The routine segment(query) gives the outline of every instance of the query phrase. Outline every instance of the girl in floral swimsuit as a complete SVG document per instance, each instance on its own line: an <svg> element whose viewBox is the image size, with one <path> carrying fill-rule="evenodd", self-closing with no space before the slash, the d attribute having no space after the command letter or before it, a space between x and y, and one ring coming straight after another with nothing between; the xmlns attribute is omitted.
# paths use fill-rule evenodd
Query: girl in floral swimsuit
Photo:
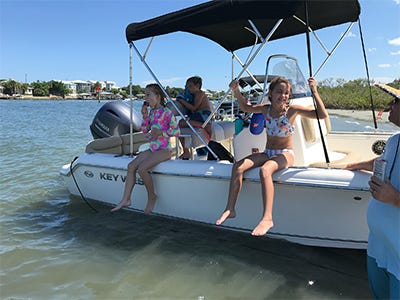
<svg viewBox="0 0 400 300"><path fill-rule="evenodd" d="M259 223L252 232L252 235L260 236L266 234L273 225L272 213L274 192L274 187L272 179L273 173L286 167L292 166L294 161L294 155L292 141L292 137L294 130L293 122L298 114L303 117L315 119L316 117L315 109L298 105L289 105L290 101L291 86L289 81L282 77L276 77L270 84L268 94L271 104L257 104L253 105L240 93L238 81L235 80L231 82L230 86L238 100L239 105L242 111L254 113L262 113L266 119L267 135L267 142L265 152L254 153L233 164L227 204L225 209L216 223L218 225L222 224L227 218L233 218L236 216L235 205L242 186L243 175L245 171L258 167L260 167L260 178L262 189L262 194L264 211L261 219ZM324 105L317 91L316 82L314 78L309 78L308 82L315 99L319 117L323 119L328 116Z"/></svg>
<svg viewBox="0 0 400 300"><path fill-rule="evenodd" d="M177 121L173 114L165 105L164 95L160 87L156 84L148 84L145 90L145 100L141 111L143 116L142 129L143 133L147 135L149 140L149 150L139 153L128 165L128 169L123 196L121 201L115 208L111 210L113 212L127 206L131 206L131 194L136 181L136 172L138 172L145 186L148 193L148 199L147 204L144 210L145 213L150 213L154 207L157 197L155 193L152 178L148 171L161 162L170 159L172 154L170 142L170 137L175 136L179 136L180 132ZM150 115L148 112L147 106L151 106Z"/></svg>

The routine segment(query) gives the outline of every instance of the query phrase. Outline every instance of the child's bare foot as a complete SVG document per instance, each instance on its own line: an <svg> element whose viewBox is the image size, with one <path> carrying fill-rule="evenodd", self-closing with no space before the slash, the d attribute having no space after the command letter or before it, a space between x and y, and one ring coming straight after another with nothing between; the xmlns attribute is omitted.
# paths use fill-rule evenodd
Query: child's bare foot
<svg viewBox="0 0 400 300"><path fill-rule="evenodd" d="M147 204L144 210L144 213L147 214L151 213L155 205L157 198L157 197L155 194L153 197L149 197L147 203Z"/></svg>
<svg viewBox="0 0 400 300"><path fill-rule="evenodd" d="M221 216L216 222L216 225L220 225L228 218L234 218L236 217L236 213L235 210L228 210L228 209L224 211Z"/></svg>
<svg viewBox="0 0 400 300"><path fill-rule="evenodd" d="M121 200L121 201L115 208L111 209L111 212L114 212L119 210L124 207L127 207L131 205L131 201L130 200L126 201L125 200Z"/></svg>
<svg viewBox="0 0 400 300"><path fill-rule="evenodd" d="M274 224L272 219L268 219L270 220L261 220L260 222L253 231L252 234L252 235L257 236L261 236L266 234L270 228L272 228Z"/></svg>

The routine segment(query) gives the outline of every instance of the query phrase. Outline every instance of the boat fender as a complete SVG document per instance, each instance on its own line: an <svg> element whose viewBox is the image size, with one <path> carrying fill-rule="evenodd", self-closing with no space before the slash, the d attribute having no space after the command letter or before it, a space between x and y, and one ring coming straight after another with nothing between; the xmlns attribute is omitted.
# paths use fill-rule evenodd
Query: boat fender
<svg viewBox="0 0 400 300"><path fill-rule="evenodd" d="M258 135L262 133L264 129L265 125L265 118L263 114L261 113L254 113L251 118L250 127L250 132L255 135Z"/></svg>
<svg viewBox="0 0 400 300"><path fill-rule="evenodd" d="M234 122L235 128L235 135L239 134L243 129L244 125L244 122L242 118L236 118Z"/></svg>

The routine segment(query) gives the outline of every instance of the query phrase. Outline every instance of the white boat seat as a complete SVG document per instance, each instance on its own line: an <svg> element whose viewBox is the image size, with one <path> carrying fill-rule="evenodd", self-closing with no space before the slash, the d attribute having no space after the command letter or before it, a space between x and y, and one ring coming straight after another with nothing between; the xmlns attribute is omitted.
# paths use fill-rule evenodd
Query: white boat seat
<svg viewBox="0 0 400 300"><path fill-rule="evenodd" d="M212 127L212 133L211 140L219 142L233 137L235 130L234 122L228 121L211 121ZM193 131L189 128L181 128L181 134L185 139L185 148L196 148L204 146L202 142ZM189 112L180 102L174 101L174 103L181 112L185 115ZM206 134L202 128L195 128L198 134L208 143L208 138ZM172 111L175 116L179 116L178 112L169 100L166 106Z"/></svg>
<svg viewBox="0 0 400 300"><path fill-rule="evenodd" d="M317 138L315 124L316 121L312 119L306 118L301 118L301 123L304 134L305 141L308 142L312 143L317 141ZM328 117L321 121L325 126L323 129L324 135L326 135L331 131L331 127L330 118Z"/></svg>
<svg viewBox="0 0 400 300"><path fill-rule="evenodd" d="M294 134L295 165L300 166L319 167L328 168L324 154L318 123L317 119L311 119L300 117L296 117L296 124L299 130ZM320 122L322 130L328 152L328 156L330 161L329 166L331 168L342 168L351 162L359 161L361 157L358 153L349 152L344 149L330 150L328 146L325 138L331 130L331 125L329 117L319 121Z"/></svg>
<svg viewBox="0 0 400 300"><path fill-rule="evenodd" d="M212 133L211 140L215 141L220 142L233 137L235 131L235 127L234 122L228 121L212 121ZM205 146L202 142L190 128L181 128L181 134L185 137L191 137L189 138L185 138L185 148L195 148ZM203 128L195 128L198 134L207 142L209 142Z"/></svg>
<svg viewBox="0 0 400 300"><path fill-rule="evenodd" d="M340 168L340 169L344 167L349 163L356 162L361 160L361 158L360 154L353 152L333 151L329 151L328 154L330 162L329 165L330 168ZM310 164L309 167L327 168L328 166L325 161L319 161Z"/></svg>

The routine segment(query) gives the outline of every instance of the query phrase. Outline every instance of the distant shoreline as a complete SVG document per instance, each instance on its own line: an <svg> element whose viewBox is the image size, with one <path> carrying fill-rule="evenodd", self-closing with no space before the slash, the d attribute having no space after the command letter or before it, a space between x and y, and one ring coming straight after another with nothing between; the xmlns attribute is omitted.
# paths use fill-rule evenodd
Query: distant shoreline
<svg viewBox="0 0 400 300"><path fill-rule="evenodd" d="M77 96L65 96L65 97L53 95L47 96L32 96L28 95L16 96L0 95L0 100L51 100L120 100L118 99L114 99L114 97L111 97L107 98L103 96L100 97L100 99L91 97L89 98L86 96L81 98L77 98Z"/></svg>
<svg viewBox="0 0 400 300"><path fill-rule="evenodd" d="M370 110L362 110L340 109L327 109L329 115L339 116L344 117L353 118L358 120L369 121L373 122L372 111ZM83 99L85 100L69 97L68 96L64 98L57 96L43 97L23 96L16 98L0 98L0 100L63 100L68 101L72 100L87 101L98 101L98 99ZM380 122L388 122L388 112L383 112ZM379 110L375 110L375 115L377 118Z"/></svg>
<svg viewBox="0 0 400 300"><path fill-rule="evenodd" d="M333 115L338 116L352 118L359 120L365 121L369 121L373 122L373 115L371 110L356 110L336 109L327 109L329 115ZM381 118L378 122L389 122L388 120L388 116L389 112L383 112ZM375 110L375 117L378 117L379 110Z"/></svg>
<svg viewBox="0 0 400 300"><path fill-rule="evenodd" d="M65 98L58 96L35 96L26 96L16 97L11 96L7 97L0 97L0 100L42 100L97 100L99 99L79 99L75 97L67 96ZM104 100L102 99L101 99L100 100Z"/></svg>

